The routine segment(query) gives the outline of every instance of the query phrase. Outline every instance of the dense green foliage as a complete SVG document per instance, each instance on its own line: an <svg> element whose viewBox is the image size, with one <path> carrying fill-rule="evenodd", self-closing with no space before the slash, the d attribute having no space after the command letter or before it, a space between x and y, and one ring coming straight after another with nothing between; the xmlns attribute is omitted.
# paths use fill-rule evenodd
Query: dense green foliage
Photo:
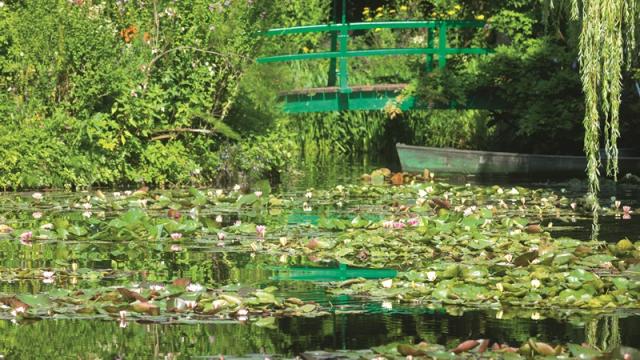
<svg viewBox="0 0 640 360"><path fill-rule="evenodd" d="M164 1L139 2L28 1L4 5L0 10L0 102L2 157L0 187L31 187L145 182L159 184L192 182L194 173L204 182L214 179L221 162L218 150L238 140L242 124L235 126L228 119L238 96L242 77L258 51L260 38L254 35L271 21L272 2L237 1L212 3L207 1L178 2ZM264 168L277 164L262 162Z"/></svg>

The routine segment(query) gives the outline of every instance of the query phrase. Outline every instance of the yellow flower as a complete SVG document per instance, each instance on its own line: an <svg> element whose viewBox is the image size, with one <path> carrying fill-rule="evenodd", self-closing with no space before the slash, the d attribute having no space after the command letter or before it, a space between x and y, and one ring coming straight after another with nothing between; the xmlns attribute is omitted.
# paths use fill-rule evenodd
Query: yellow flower
<svg viewBox="0 0 640 360"><path fill-rule="evenodd" d="M396 12L396 10L394 9L392 9L390 10L389 11L390 14L395 14Z"/></svg>
<svg viewBox="0 0 640 360"><path fill-rule="evenodd" d="M461 10L461 6L459 5L455 5L454 8L456 10Z"/></svg>
<svg viewBox="0 0 640 360"><path fill-rule="evenodd" d="M384 10L383 7L378 7L376 10L376 12L382 12Z"/></svg>
<svg viewBox="0 0 640 360"><path fill-rule="evenodd" d="M483 15L478 15L474 18L477 20L484 20L485 18L485 16Z"/></svg>
<svg viewBox="0 0 640 360"><path fill-rule="evenodd" d="M400 10L403 11L407 11L408 9L408 7L404 5L402 5L401 7L400 5Z"/></svg>
<svg viewBox="0 0 640 360"><path fill-rule="evenodd" d="M381 13L377 13L379 14L376 14L375 18L379 18L383 17L383 14Z"/></svg>
<svg viewBox="0 0 640 360"><path fill-rule="evenodd" d="M306 46L302 48L303 52L305 53L309 53L310 50Z"/></svg>
<svg viewBox="0 0 640 360"><path fill-rule="evenodd" d="M446 13L449 15L454 15L456 13L455 10L450 10Z"/></svg>
<svg viewBox="0 0 640 360"><path fill-rule="evenodd" d="M368 7L364 7L363 9L363 13L364 15L368 15L370 11L370 8Z"/></svg>

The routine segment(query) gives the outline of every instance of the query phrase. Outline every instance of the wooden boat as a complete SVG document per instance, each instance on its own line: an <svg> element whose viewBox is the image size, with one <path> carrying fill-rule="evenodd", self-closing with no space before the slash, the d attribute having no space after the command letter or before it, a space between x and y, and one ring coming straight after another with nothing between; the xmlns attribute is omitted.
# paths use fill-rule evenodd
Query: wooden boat
<svg viewBox="0 0 640 360"><path fill-rule="evenodd" d="M587 163L585 156L548 155L528 154L467 150L461 150L450 148L439 148L415 146L396 144L402 170L408 172L421 172L425 169L438 173L486 174L493 175L526 174L585 174ZM640 157L619 157L619 163L620 173L640 173Z"/></svg>

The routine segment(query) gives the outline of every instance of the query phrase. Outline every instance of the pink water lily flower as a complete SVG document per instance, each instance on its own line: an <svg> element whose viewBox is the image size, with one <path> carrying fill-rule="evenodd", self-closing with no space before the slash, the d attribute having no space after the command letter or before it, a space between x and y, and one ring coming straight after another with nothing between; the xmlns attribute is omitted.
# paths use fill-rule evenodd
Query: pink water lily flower
<svg viewBox="0 0 640 360"><path fill-rule="evenodd" d="M182 250L182 247L180 245L174 244L172 246L171 244L170 250L173 252L178 252Z"/></svg>
<svg viewBox="0 0 640 360"><path fill-rule="evenodd" d="M629 206L624 206L622 207L623 209L624 214L629 214L631 211L631 207Z"/></svg>
<svg viewBox="0 0 640 360"><path fill-rule="evenodd" d="M32 213L32 217L35 219L40 219L42 216L42 212L37 211Z"/></svg>
<svg viewBox="0 0 640 360"><path fill-rule="evenodd" d="M384 221L383 224L383 228L393 228L394 224L394 222L392 221Z"/></svg>
<svg viewBox="0 0 640 360"><path fill-rule="evenodd" d="M217 235L218 239L222 241L225 240L226 236L227 235L223 232L218 232Z"/></svg>
<svg viewBox="0 0 640 360"><path fill-rule="evenodd" d="M418 218L411 218L407 220L407 224L414 227L418 226L420 223L420 219Z"/></svg>
<svg viewBox="0 0 640 360"><path fill-rule="evenodd" d="M171 233L170 236L173 240L177 240L182 238L182 235L183 234L175 232L177 233Z"/></svg>
<svg viewBox="0 0 640 360"><path fill-rule="evenodd" d="M266 233L266 226L264 225L256 225L256 230L257 234L260 238L264 238L264 237Z"/></svg>
<svg viewBox="0 0 640 360"><path fill-rule="evenodd" d="M397 221L393 223L393 228L396 229L401 229L405 227L407 225L403 222L401 221Z"/></svg>
<svg viewBox="0 0 640 360"><path fill-rule="evenodd" d="M33 236L33 232L29 231L26 231L21 234L20 235L20 242L26 242L30 241Z"/></svg>

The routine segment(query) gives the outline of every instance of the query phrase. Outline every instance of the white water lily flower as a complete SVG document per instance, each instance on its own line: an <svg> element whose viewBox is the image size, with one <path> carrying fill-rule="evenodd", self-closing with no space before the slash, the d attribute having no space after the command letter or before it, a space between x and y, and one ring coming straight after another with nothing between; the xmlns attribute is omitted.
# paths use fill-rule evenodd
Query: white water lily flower
<svg viewBox="0 0 640 360"><path fill-rule="evenodd" d="M150 285L149 289L153 291L161 291L165 289L166 288L162 285L158 284L153 284L151 285Z"/></svg>
<svg viewBox="0 0 640 360"><path fill-rule="evenodd" d="M382 308L387 310L391 310L393 309L393 305L392 302L388 301L383 301L382 304Z"/></svg>
<svg viewBox="0 0 640 360"><path fill-rule="evenodd" d="M391 288L393 284L393 280L392 279L388 279L383 281L382 280L381 284L383 287L384 288Z"/></svg>
<svg viewBox="0 0 640 360"><path fill-rule="evenodd" d="M434 271L431 271L427 272L427 279L431 282L435 281L437 278L437 273Z"/></svg>
<svg viewBox="0 0 640 360"><path fill-rule="evenodd" d="M203 286L197 283L190 283L186 288L187 291L192 292L198 292L203 290Z"/></svg>
<svg viewBox="0 0 640 360"><path fill-rule="evenodd" d="M254 195L259 198L260 197L264 194L263 193L262 191L256 191L255 190Z"/></svg>
<svg viewBox="0 0 640 360"><path fill-rule="evenodd" d="M538 312L533 312L531 315L531 319L534 320L540 320L541 318L541 314Z"/></svg>
<svg viewBox="0 0 640 360"><path fill-rule="evenodd" d="M311 199L313 197L313 193L310 191L309 191L305 193L305 197L308 199Z"/></svg>
<svg viewBox="0 0 640 360"><path fill-rule="evenodd" d="M32 194L32 198L38 201L42 199L43 198L43 194L38 192L36 192Z"/></svg>
<svg viewBox="0 0 640 360"><path fill-rule="evenodd" d="M42 274L44 278L52 278L54 276L55 272L51 271L43 271Z"/></svg>
<svg viewBox="0 0 640 360"><path fill-rule="evenodd" d="M51 223L47 223L40 226L40 228L44 230L50 230L54 228L54 225Z"/></svg>
<svg viewBox="0 0 640 360"><path fill-rule="evenodd" d="M503 292L504 290L503 284L502 283L498 283L497 282L496 287L500 292Z"/></svg>
<svg viewBox="0 0 640 360"><path fill-rule="evenodd" d="M504 312L505 311L501 310L497 312L496 315L496 319L498 319L499 320L503 318Z"/></svg>
<svg viewBox="0 0 640 360"><path fill-rule="evenodd" d="M233 190L235 191L239 191L241 188L242 187L238 184L236 184L235 186L234 184Z"/></svg>
<svg viewBox="0 0 640 360"><path fill-rule="evenodd" d="M216 189L215 191L215 195L218 197L220 197L224 195L224 191L221 189Z"/></svg>
<svg viewBox="0 0 640 360"><path fill-rule="evenodd" d="M217 215L215 219L215 220L217 223L221 223L223 222L223 218L222 215Z"/></svg>
<svg viewBox="0 0 640 360"><path fill-rule="evenodd" d="M82 216L86 218L90 218L92 216L92 212L90 211L86 211L82 213Z"/></svg>
<svg viewBox="0 0 640 360"><path fill-rule="evenodd" d="M519 193L519 192L516 188L512 188L509 192L510 195L518 195Z"/></svg>
<svg viewBox="0 0 640 360"><path fill-rule="evenodd" d="M531 284L532 288L536 288L536 289L540 287L541 285L541 284L540 280L536 279L532 279L531 282Z"/></svg>
<svg viewBox="0 0 640 360"><path fill-rule="evenodd" d="M425 190L421 189L418 192L418 196L421 198L425 198L428 194Z"/></svg>

